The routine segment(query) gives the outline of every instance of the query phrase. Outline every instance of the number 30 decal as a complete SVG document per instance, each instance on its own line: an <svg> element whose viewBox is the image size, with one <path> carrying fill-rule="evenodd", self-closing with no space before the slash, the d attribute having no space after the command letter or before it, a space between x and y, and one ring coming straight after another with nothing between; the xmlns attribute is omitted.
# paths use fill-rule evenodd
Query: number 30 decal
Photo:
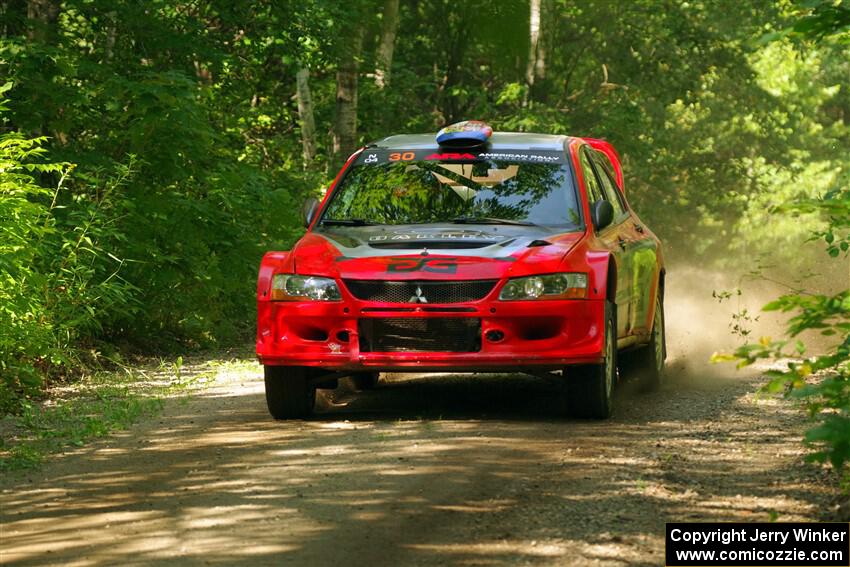
<svg viewBox="0 0 850 567"><path fill-rule="evenodd" d="M400 153L396 152L389 155L389 161L411 161L415 159L415 155L414 152L408 152Z"/></svg>

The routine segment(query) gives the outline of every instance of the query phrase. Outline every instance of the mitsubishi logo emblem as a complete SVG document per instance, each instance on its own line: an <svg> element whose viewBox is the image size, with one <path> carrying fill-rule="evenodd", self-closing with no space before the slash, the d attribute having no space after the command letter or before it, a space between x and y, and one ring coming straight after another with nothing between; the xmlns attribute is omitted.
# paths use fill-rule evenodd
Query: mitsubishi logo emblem
<svg viewBox="0 0 850 567"><path fill-rule="evenodd" d="M410 298L409 303L428 303L427 298L423 294L421 287L417 286L415 291L415 295Z"/></svg>

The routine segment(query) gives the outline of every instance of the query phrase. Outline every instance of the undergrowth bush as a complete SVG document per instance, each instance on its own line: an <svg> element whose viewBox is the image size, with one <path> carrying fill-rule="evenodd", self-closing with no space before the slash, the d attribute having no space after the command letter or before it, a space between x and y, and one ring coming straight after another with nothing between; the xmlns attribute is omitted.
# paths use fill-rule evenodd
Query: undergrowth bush
<svg viewBox="0 0 850 567"><path fill-rule="evenodd" d="M120 346L169 351L183 346L248 340L254 316L253 293L257 266L264 249L284 247L297 233L292 197L285 187L270 189L273 182L256 168L209 154L195 169L185 161L169 171L128 153L123 162L101 160L80 165L52 161L43 147L46 137L29 137L8 127L0 136L0 391L0 412L16 411L24 399L41 393L50 380L120 358ZM190 151L196 157L210 150L203 142ZM0 104L0 125L6 108ZM188 132L179 143L187 144ZM189 88L178 82L175 89Z"/></svg>
<svg viewBox="0 0 850 567"><path fill-rule="evenodd" d="M78 367L84 342L101 332L106 314L132 315L138 306L134 298L135 287L121 277L121 262L110 251L121 238L115 225L117 199L114 195L133 172L129 165L100 187L95 199L70 199L74 207L61 205L73 165L46 161L43 137L28 138L17 131L0 135L0 251L0 410L9 411L22 398L39 392L47 376ZM6 109L0 102L0 112Z"/></svg>
<svg viewBox="0 0 850 567"><path fill-rule="evenodd" d="M781 362L780 367L767 373L771 379L764 391L776 393L783 392L786 396L801 401L814 424L806 433L804 441L812 450L810 457L812 461L830 463L840 474L847 475L847 465L850 461L850 287L833 294L820 294L802 290L783 295L762 307L766 311L779 311L791 314L786 331L787 337L781 340L762 338L758 343L740 346L734 354L717 358L737 361L739 367L748 366L759 360ZM793 215L819 213L828 221L828 228L813 235L813 239L824 239L828 256L846 261L850 251L850 190L835 190L820 199L800 200L777 211ZM796 338L802 333L813 330L831 340L833 346L816 355L809 355L805 344Z"/></svg>

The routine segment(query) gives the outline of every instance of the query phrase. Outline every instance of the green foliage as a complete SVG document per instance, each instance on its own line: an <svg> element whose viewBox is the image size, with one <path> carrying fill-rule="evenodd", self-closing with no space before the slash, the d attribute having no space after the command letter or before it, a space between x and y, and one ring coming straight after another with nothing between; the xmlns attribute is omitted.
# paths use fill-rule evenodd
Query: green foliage
<svg viewBox="0 0 850 567"><path fill-rule="evenodd" d="M43 138L27 139L16 132L0 135L0 233L4 234L0 246L0 372L0 401L10 400L14 392L31 391L41 385L36 366L44 360L62 361L63 351L54 347L54 337L43 316L44 296L51 288L47 281L33 268L39 257L39 247L32 244L42 242L55 231L47 206L36 201L49 197L49 191L35 183L34 174L55 172L64 173L66 169L62 166L26 163L44 153L42 148Z"/></svg>
<svg viewBox="0 0 850 567"><path fill-rule="evenodd" d="M792 205L778 208L777 211L791 213L794 217L804 214L819 213L826 218L828 223L826 229L813 233L812 240L818 240L822 239L827 245L826 251L830 257L835 258L842 256L846 257L850 251L850 189L836 189L830 191L820 198L800 200ZM846 174L850 178L850 171Z"/></svg>
<svg viewBox="0 0 850 567"><path fill-rule="evenodd" d="M0 357L0 410L7 410L18 396L36 393L41 388L43 375L52 368L73 365L79 362L77 347L81 340L101 331L109 315L133 315L133 287L120 277L121 262L106 249L118 236L112 225L115 192L130 173L130 168L109 179L95 201L64 211L59 204L71 168L70 164L37 162L45 157L44 138L27 138L16 131L0 135L0 230L4 235L0 250ZM57 179L53 191L39 185L35 176Z"/></svg>
<svg viewBox="0 0 850 567"><path fill-rule="evenodd" d="M252 288L258 262L265 249L286 247L298 233L294 202L319 183L291 167L296 141L281 135L273 120L292 118L285 105L280 113L256 108L251 93L263 100L263 80L249 75L298 48L299 38L269 30L293 22L286 17L297 14L300 27L307 30L304 15L294 3L288 12L248 3L208 3L198 11L164 1L145 5L70 0L56 5L58 18L51 22L27 20L26 4L4 6L3 34L0 38L0 75L10 80L2 90L10 100L2 122L0 226L4 233L0 266L0 412L19 407L22 399L39 394L48 378L57 379L86 367L96 367L114 355L115 346L167 349L245 339L254 313ZM245 14L257 12L258 25L245 27ZM242 39L231 43L236 27L244 30ZM209 25L214 20L223 26L221 36Z"/></svg>
<svg viewBox="0 0 850 567"><path fill-rule="evenodd" d="M845 0L804 0L796 3L801 15L793 24L779 31L770 33L763 37L763 41L774 41L781 38L787 38L809 42L818 42L833 36L846 43L850 43L850 4Z"/></svg>
<svg viewBox="0 0 850 567"><path fill-rule="evenodd" d="M726 359L737 360L739 367L752 364L759 360L784 361L785 368L768 371L771 380L764 388L770 392L784 392L789 396L802 401L817 424L806 432L805 441L814 448L811 458L816 461L829 463L841 471L850 460L850 288L832 295L808 293L804 291L786 294L763 306L764 311L779 311L791 314L787 328L788 340L777 341L764 338L759 343L744 345ZM828 218L828 229L817 235L827 243L829 256L848 256L847 247L836 246L836 242L843 243L850 237L850 191L833 192L819 200L805 200L786 206L784 210L791 213L819 212ZM820 354L806 357L806 346L798 340L792 344L790 340L808 330L814 330L834 341L834 346Z"/></svg>

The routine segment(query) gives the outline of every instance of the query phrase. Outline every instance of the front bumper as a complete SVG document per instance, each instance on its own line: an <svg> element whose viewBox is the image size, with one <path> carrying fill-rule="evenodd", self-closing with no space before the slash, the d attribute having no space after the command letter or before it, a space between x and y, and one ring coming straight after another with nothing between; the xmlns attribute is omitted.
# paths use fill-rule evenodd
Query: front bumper
<svg viewBox="0 0 850 567"><path fill-rule="evenodd" d="M602 362L604 319L604 300L480 301L464 304L417 306L383 306L356 300L345 300L340 302L282 302L260 301L258 305L257 355L261 363L268 365L311 366L341 371L432 371L447 370L472 371L558 368L565 365ZM475 352L362 352L359 332L362 319L403 318L469 317L481 320L480 348ZM486 339L488 331L502 331L502 339L494 341Z"/></svg>

